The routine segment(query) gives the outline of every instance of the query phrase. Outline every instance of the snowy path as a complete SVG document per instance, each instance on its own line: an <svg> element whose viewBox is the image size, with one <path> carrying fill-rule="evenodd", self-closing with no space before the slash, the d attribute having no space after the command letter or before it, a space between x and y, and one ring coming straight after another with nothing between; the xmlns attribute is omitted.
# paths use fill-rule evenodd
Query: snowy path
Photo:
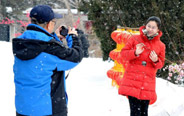
<svg viewBox="0 0 184 116"><path fill-rule="evenodd" d="M129 113L128 108L128 103L127 99L123 99L123 97L117 95L117 89L112 87L111 84L111 80L107 78L106 73L113 65L113 63L102 62L101 59L84 59L80 65L75 68L77 69L72 70L70 75L67 81L67 86L69 98L69 116L75 116L73 115L80 116L118 116L118 114L123 114L124 112ZM84 64L85 66L87 68L84 68ZM80 76L79 74L80 71Z"/></svg>

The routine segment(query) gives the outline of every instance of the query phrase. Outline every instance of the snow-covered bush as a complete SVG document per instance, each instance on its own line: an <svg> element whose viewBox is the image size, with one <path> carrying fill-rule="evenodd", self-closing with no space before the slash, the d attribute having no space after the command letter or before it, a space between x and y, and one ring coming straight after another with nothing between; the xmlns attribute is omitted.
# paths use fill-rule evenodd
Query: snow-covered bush
<svg viewBox="0 0 184 116"><path fill-rule="evenodd" d="M163 68L164 72L166 70L168 70L168 75L167 80L174 82L176 84L178 84L184 86L184 62L180 64L178 64L174 63Z"/></svg>

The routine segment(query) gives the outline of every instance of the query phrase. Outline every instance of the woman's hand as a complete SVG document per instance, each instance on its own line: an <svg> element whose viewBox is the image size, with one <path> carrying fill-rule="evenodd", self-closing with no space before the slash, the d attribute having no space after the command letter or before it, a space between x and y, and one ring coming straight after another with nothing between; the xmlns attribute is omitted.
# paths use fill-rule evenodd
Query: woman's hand
<svg viewBox="0 0 184 116"><path fill-rule="evenodd" d="M140 43L136 45L136 49L135 54L137 56L143 52L144 50L144 46L146 46L142 43Z"/></svg>
<svg viewBox="0 0 184 116"><path fill-rule="evenodd" d="M153 62L157 62L158 60L158 56L154 50L153 51L152 50L149 56L149 57Z"/></svg>

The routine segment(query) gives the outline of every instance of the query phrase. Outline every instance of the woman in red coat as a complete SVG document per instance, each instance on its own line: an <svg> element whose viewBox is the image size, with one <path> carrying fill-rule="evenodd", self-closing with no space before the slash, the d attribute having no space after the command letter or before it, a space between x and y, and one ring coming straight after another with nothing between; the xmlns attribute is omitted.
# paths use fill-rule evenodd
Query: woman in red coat
<svg viewBox="0 0 184 116"><path fill-rule="evenodd" d="M161 25L161 21L158 17L154 16L153 16L149 18L148 19L145 25L145 26L140 27L140 35L132 35L132 36L128 41L124 48L123 48L121 52L121 56L123 60L128 61L128 65L127 66L123 77L120 83L119 94L123 95L128 96L129 102L130 104L131 116L148 116L148 105L153 103L155 102L157 98L155 89L156 81L156 73L158 69L162 68L164 64L165 54L165 44L161 42L160 37L162 36L162 32L160 30Z"/></svg>

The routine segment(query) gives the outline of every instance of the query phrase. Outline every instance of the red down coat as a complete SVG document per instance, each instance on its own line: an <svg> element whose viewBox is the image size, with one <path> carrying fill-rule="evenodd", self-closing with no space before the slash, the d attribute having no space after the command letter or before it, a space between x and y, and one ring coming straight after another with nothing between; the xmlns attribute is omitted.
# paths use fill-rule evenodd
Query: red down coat
<svg viewBox="0 0 184 116"><path fill-rule="evenodd" d="M119 94L127 96L132 96L137 98L141 100L150 100L150 104L154 103L155 102L157 98L155 88L156 90L156 73L158 69L162 68L164 64L165 54L165 44L161 42L160 37L162 36L162 32L160 30L158 35L151 40L148 40L147 38L142 31L145 27L146 26L142 26L139 30L140 30L140 35L132 35L132 36L128 41L123 49L122 48L121 54L122 60L128 61L127 67L126 67L124 75L120 83ZM144 51L139 56L135 56L136 45L140 43L144 43L145 47L144 46ZM150 53L153 49L159 57L158 63L154 63L149 57ZM143 60L144 61L146 62L146 66L142 65Z"/></svg>

